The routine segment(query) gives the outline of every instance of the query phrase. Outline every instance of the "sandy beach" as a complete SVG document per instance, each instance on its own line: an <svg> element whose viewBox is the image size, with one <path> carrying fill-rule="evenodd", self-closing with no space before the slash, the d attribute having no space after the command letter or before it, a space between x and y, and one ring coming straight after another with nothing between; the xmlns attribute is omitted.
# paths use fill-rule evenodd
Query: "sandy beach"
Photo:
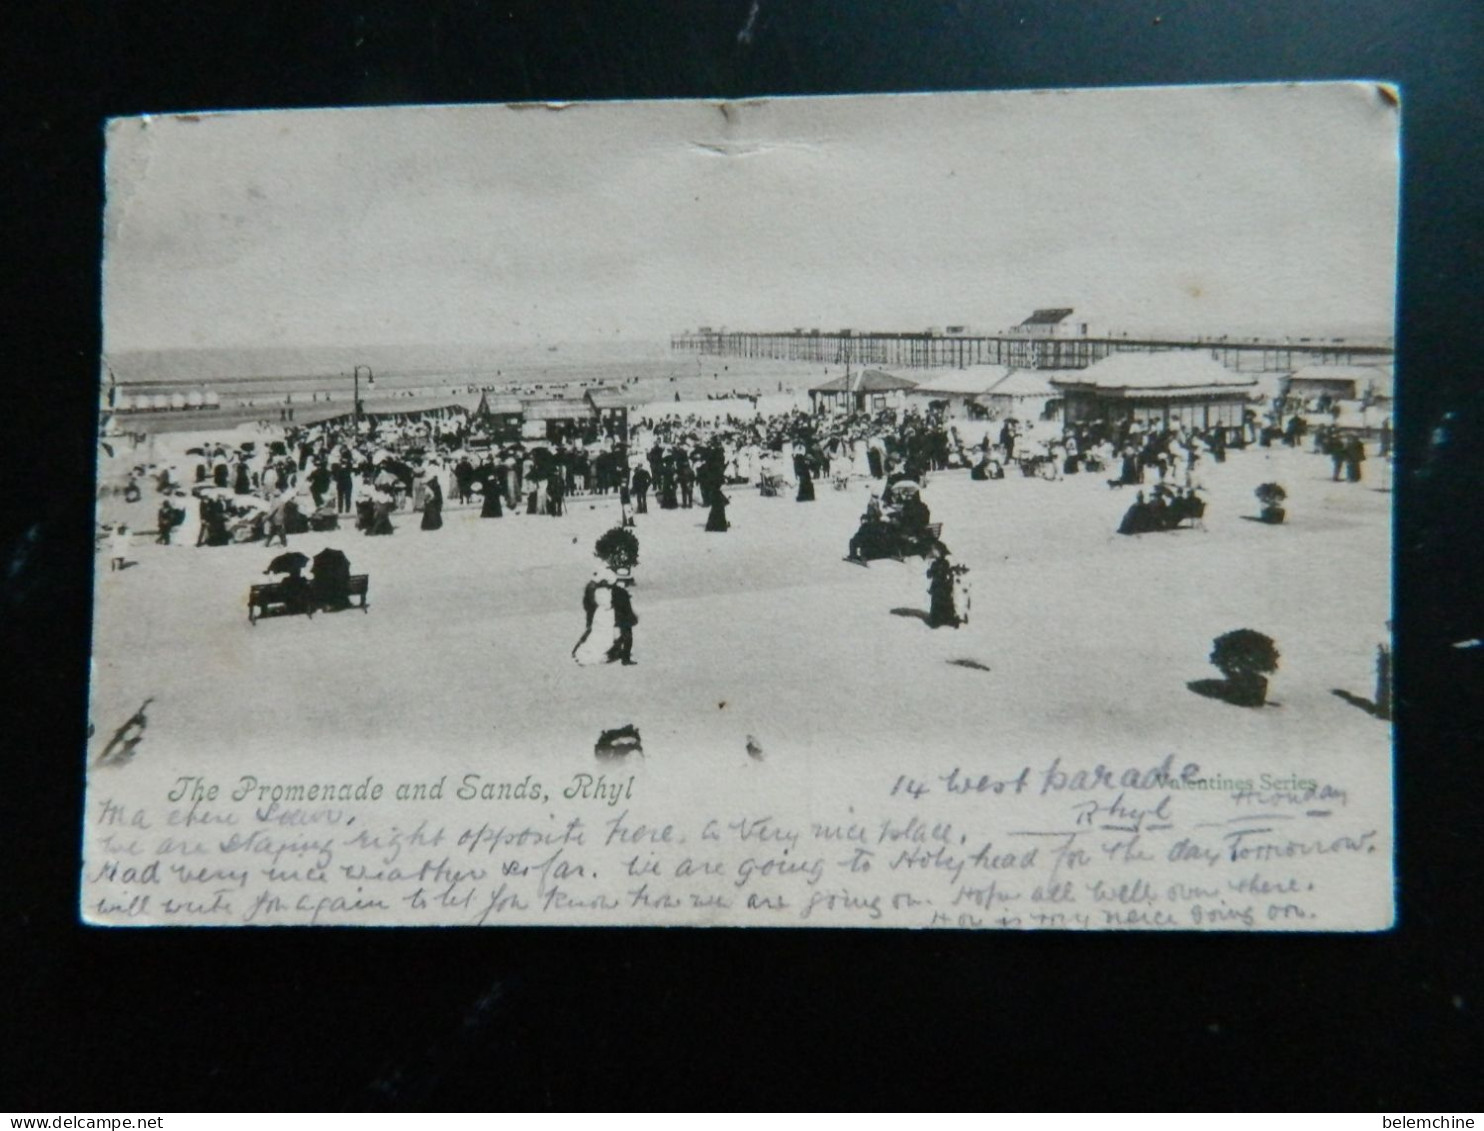
<svg viewBox="0 0 1484 1131"><path fill-rule="evenodd" d="M599 730L632 722L643 734L645 758L737 766L752 735L774 761L847 764L853 753L907 745L947 756L985 750L1036 752L1194 751L1234 772L1257 760L1303 770L1336 751L1384 767L1390 729L1331 692L1370 695L1374 652L1389 612L1388 492L1329 480L1328 461L1303 451L1252 449L1205 468L1210 500L1205 528L1122 538L1113 533L1133 491L1109 489L1100 475L974 482L962 470L934 474L924 494L957 561L972 568L972 620L963 628L930 630L921 560L854 565L840 560L869 491L865 480L806 505L735 487L729 534L705 534L700 508L639 515L640 562L634 594L638 667L579 668L568 656L582 629L581 588L595 566L591 544L617 517L617 500L575 497L565 518L519 515L482 521L474 508L450 508L444 530L423 533L406 513L393 537L369 539L350 531L290 537L290 547L311 554L334 545L371 578L370 610L247 622L245 596L273 554L259 543L200 549L135 543L133 568L98 572L93 721L103 738L149 696L151 755L200 767L293 748L313 753L319 766L376 756L434 766L442 755L481 749L493 758L588 766ZM1215 675L1206 660L1213 636L1243 626L1274 635L1283 658L1267 710L1243 710L1190 693L1185 682ZM1289 523L1275 528L1256 523L1252 486L1275 478L1289 486Z"/></svg>

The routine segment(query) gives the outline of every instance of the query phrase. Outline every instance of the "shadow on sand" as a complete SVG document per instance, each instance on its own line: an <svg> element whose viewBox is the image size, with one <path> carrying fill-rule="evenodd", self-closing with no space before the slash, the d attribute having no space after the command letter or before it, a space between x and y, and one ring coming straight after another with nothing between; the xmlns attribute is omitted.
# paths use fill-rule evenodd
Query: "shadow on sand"
<svg viewBox="0 0 1484 1131"><path fill-rule="evenodd" d="M929 612L924 610L904 607L898 607L890 610L891 615L906 618L915 618L925 623L929 623L930 617Z"/></svg>
<svg viewBox="0 0 1484 1131"><path fill-rule="evenodd" d="M1221 679L1202 679L1187 682L1186 686L1191 691L1204 697L1243 707L1278 707L1282 704L1256 699L1252 690L1242 685Z"/></svg>
<svg viewBox="0 0 1484 1131"><path fill-rule="evenodd" d="M967 658L960 658L946 661L950 665L957 666L977 671L988 672L992 670L989 666L973 659Z"/></svg>
<svg viewBox="0 0 1484 1131"><path fill-rule="evenodd" d="M1376 702L1341 689L1332 689L1331 693L1351 705L1361 709L1373 717L1387 721L1391 719L1390 712L1381 708Z"/></svg>

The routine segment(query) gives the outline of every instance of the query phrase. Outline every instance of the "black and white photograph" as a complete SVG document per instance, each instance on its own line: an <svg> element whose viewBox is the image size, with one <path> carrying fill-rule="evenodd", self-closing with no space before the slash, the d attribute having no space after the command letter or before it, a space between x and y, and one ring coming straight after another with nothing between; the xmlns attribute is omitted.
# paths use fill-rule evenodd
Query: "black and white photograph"
<svg viewBox="0 0 1484 1131"><path fill-rule="evenodd" d="M1393 925L1391 592L1400 92L1378 82L696 101L510 104L118 117L107 128L92 667L81 915L106 926L674 925L1373 932Z"/></svg>

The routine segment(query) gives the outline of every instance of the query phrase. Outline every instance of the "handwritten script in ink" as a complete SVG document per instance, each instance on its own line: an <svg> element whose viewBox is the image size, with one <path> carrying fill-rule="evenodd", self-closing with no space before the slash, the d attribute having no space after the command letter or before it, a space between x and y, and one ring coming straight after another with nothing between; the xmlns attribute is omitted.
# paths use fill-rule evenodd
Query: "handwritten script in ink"
<svg viewBox="0 0 1484 1131"><path fill-rule="evenodd" d="M1343 785L1281 770L1233 778L1171 756L1149 765L1074 764L1057 757L1028 765L946 765L933 774L895 776L848 800L812 796L789 808L721 799L708 808L674 804L641 772L507 778L472 770L417 783L366 776L350 781L179 776L148 798L111 796L104 781L94 782L84 866L84 914L91 921L110 924L311 925L691 924L847 927L874 926L976 928L1306 930L1385 926L1390 906L1369 910L1360 922L1343 893L1360 873L1389 874L1389 829L1364 814Z"/></svg>

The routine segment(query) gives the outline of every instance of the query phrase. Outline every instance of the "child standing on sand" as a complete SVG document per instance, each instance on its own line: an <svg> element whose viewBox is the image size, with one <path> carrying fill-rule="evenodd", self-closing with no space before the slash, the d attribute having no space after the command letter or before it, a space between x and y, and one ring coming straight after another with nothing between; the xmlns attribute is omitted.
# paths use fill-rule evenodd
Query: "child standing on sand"
<svg viewBox="0 0 1484 1131"><path fill-rule="evenodd" d="M125 568L130 539L127 524L121 522L115 525L110 537L110 571L121 570Z"/></svg>

